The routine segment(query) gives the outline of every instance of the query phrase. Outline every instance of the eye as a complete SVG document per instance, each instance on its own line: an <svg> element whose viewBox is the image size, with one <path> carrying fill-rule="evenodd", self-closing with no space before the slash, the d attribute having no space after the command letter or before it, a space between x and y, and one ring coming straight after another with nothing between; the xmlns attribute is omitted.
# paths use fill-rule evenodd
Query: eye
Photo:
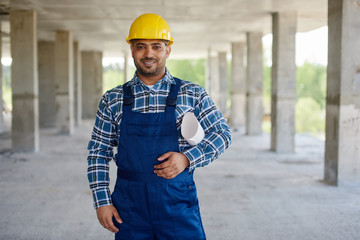
<svg viewBox="0 0 360 240"><path fill-rule="evenodd" d="M135 47L137 48L136 49L140 50L145 48L143 47L145 46L139 45Z"/></svg>
<svg viewBox="0 0 360 240"><path fill-rule="evenodd" d="M153 49L156 50L160 50L161 48L161 46L154 46Z"/></svg>

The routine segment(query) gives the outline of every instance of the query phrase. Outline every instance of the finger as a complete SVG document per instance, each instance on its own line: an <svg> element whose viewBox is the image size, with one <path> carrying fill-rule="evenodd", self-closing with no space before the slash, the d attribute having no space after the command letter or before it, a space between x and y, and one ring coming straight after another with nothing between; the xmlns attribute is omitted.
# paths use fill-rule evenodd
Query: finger
<svg viewBox="0 0 360 240"><path fill-rule="evenodd" d="M123 222L119 215L117 211L114 212L114 217L118 223L121 223L119 224L123 223Z"/></svg>
<svg viewBox="0 0 360 240"><path fill-rule="evenodd" d="M173 153L174 152L168 152L160 156L157 160L162 161L170 157Z"/></svg>
<svg viewBox="0 0 360 240"><path fill-rule="evenodd" d="M172 172L174 170L170 168L164 168L166 169L156 170L153 172L159 176L160 175L166 175Z"/></svg>
<svg viewBox="0 0 360 240"><path fill-rule="evenodd" d="M179 174L174 172L173 172L168 174L167 174L163 176L162 177L166 179L170 179L174 178Z"/></svg>
<svg viewBox="0 0 360 240"><path fill-rule="evenodd" d="M155 170L156 169L164 169L169 167L170 166L170 162L167 161L160 164L156 165L154 165Z"/></svg>
<svg viewBox="0 0 360 240"><path fill-rule="evenodd" d="M99 220L100 224L105 228L106 228L105 224L100 218Z"/></svg>
<svg viewBox="0 0 360 240"><path fill-rule="evenodd" d="M112 232L113 232L115 233L119 231L119 230L114 224L112 220L112 217L108 218L106 220L106 228Z"/></svg>
<svg viewBox="0 0 360 240"><path fill-rule="evenodd" d="M180 173L179 171L175 169L171 169L171 170L164 172L165 171L159 172L158 171L157 176L162 177L167 179L171 179L175 177Z"/></svg>

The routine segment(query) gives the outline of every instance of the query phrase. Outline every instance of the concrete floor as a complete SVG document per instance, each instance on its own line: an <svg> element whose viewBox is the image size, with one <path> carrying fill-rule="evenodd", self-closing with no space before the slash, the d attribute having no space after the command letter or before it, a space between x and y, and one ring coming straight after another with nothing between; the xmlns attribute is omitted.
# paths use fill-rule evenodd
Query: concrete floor
<svg viewBox="0 0 360 240"><path fill-rule="evenodd" d="M360 238L360 189L353 185L337 187L328 186L321 182L323 171L323 156L324 142L305 135L296 135L296 154L283 154L279 155L269 151L270 139L268 134L256 137L248 137L234 132L232 145L221 158L207 167L197 170L196 175L197 186L204 226L209 240L316 240L348 240ZM86 176L86 148L90 135L92 122L84 122L83 127L77 128L74 137L58 136L54 130L41 130L41 152L28 154L20 153L13 153L9 150L11 145L9 132L0 136L0 240L40 240L113 239L113 234L103 229L98 223L92 205L92 201ZM112 176L115 171L114 163L112 165Z"/></svg>

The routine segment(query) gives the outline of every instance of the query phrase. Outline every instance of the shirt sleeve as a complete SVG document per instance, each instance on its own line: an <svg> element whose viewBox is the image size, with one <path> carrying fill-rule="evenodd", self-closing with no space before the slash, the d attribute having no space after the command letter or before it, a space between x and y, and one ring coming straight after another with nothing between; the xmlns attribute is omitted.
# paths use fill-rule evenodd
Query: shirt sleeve
<svg viewBox="0 0 360 240"><path fill-rule="evenodd" d="M195 114L204 130L205 135L204 139L200 143L195 146L188 149L182 153L186 155L190 162L189 171L193 171L196 167L202 167L207 165L216 159L230 146L231 142L231 132L226 120L219 111L210 97L203 88L200 93L199 98L195 105Z"/></svg>
<svg viewBox="0 0 360 240"><path fill-rule="evenodd" d="M99 104L95 122L90 141L88 145L89 154L87 159L88 161L88 168L87 172L90 188L92 192L95 208L108 205L112 205L111 196L109 186L110 181L109 172L109 163L113 157L113 147L117 146L118 142L117 137L117 128L114 119L113 114L110 109L105 94Z"/></svg>

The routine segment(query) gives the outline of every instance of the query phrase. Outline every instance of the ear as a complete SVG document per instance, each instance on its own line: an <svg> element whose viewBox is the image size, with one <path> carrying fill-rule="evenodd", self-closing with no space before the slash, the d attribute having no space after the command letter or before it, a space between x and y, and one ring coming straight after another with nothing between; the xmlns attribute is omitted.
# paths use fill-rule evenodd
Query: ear
<svg viewBox="0 0 360 240"><path fill-rule="evenodd" d="M171 52L171 46L167 45L169 46L166 46L166 58L168 58Z"/></svg>
<svg viewBox="0 0 360 240"><path fill-rule="evenodd" d="M133 54L134 47L132 43L130 46L130 48L132 55L133 59L134 57L134 52Z"/></svg>

